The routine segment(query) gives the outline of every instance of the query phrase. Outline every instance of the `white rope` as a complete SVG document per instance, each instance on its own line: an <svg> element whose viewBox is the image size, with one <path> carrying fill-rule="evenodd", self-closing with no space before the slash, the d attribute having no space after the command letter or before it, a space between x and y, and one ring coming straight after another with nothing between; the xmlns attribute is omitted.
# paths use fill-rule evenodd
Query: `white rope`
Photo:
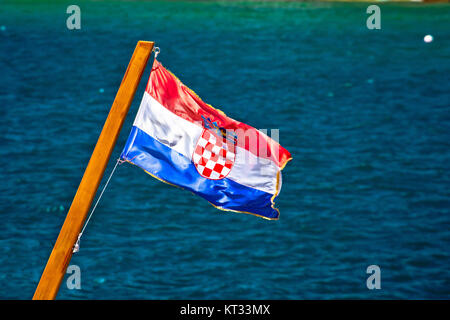
<svg viewBox="0 0 450 320"><path fill-rule="evenodd" d="M118 165L122 163L123 161L119 159L118 159L116 163L101 192L94 206L91 211L89 216L85 223L81 232L79 233L78 238L75 244L73 249L73 253L75 253L79 252L80 244L80 240L84 231L88 224L99 202L103 195L103 194L107 187Z"/></svg>

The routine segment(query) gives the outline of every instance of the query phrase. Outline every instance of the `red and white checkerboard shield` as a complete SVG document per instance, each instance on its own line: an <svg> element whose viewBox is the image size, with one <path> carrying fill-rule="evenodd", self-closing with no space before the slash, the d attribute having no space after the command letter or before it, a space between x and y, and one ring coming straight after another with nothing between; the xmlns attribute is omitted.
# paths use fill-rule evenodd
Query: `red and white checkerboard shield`
<svg viewBox="0 0 450 320"><path fill-rule="evenodd" d="M200 175L211 180L219 180L225 178L230 172L235 160L235 147L234 143L220 137L215 133L205 128L199 138L194 150L192 160Z"/></svg>

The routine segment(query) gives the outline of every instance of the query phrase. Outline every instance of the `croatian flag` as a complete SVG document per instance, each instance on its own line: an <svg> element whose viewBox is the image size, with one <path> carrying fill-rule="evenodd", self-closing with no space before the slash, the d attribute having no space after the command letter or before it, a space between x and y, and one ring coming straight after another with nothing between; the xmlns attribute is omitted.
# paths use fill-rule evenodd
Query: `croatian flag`
<svg viewBox="0 0 450 320"><path fill-rule="evenodd" d="M218 209L252 214L268 219L278 219L279 211L275 208L274 200L281 190L281 170L291 158L290 153L267 135L250 126L227 117L223 112L205 103L176 77L155 60L143 98L129 137L120 158L141 168L154 177L166 183L186 189L204 198Z"/></svg>

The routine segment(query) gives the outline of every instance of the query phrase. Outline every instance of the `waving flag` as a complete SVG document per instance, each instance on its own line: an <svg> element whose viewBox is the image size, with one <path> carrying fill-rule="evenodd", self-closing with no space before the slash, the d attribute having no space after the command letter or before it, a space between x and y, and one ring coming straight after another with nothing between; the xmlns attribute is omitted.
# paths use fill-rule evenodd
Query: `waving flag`
<svg viewBox="0 0 450 320"><path fill-rule="evenodd" d="M279 212L274 205L274 200L281 190L281 170L291 158L290 153L267 135L250 126L227 117L223 112L205 103L176 77L155 60L141 104L125 147L121 155L121 159L138 166L154 177L162 181L188 190L202 197L219 209L253 214L268 219L278 219Z"/></svg>

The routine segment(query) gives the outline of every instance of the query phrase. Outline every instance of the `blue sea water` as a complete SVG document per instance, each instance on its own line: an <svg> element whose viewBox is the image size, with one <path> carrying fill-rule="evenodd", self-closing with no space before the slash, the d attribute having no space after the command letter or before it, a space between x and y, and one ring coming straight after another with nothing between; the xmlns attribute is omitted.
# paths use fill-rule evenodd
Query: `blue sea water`
<svg viewBox="0 0 450 320"><path fill-rule="evenodd" d="M188 192L163 184L127 163L119 166L82 239L80 252L70 262L81 267L81 290L69 290L63 280L58 299L392 299L450 299L450 87L450 6L446 4L381 4L382 30L367 30L367 4L280 2L192 2L76 1L81 9L81 30L66 29L66 8L72 2L4 1L0 2L0 216L0 299L31 299L137 41L152 40L162 49L158 59L201 97L230 116L258 128L280 129L280 142L294 157L283 172L283 189L276 202L281 212L280 221L268 221L249 215L218 211L206 202ZM149 73L147 68L106 172L110 172L125 143ZM367 266L378 265L381 269L381 290L367 290ZM434 42L425 44L424 35L433 34Z"/></svg>

